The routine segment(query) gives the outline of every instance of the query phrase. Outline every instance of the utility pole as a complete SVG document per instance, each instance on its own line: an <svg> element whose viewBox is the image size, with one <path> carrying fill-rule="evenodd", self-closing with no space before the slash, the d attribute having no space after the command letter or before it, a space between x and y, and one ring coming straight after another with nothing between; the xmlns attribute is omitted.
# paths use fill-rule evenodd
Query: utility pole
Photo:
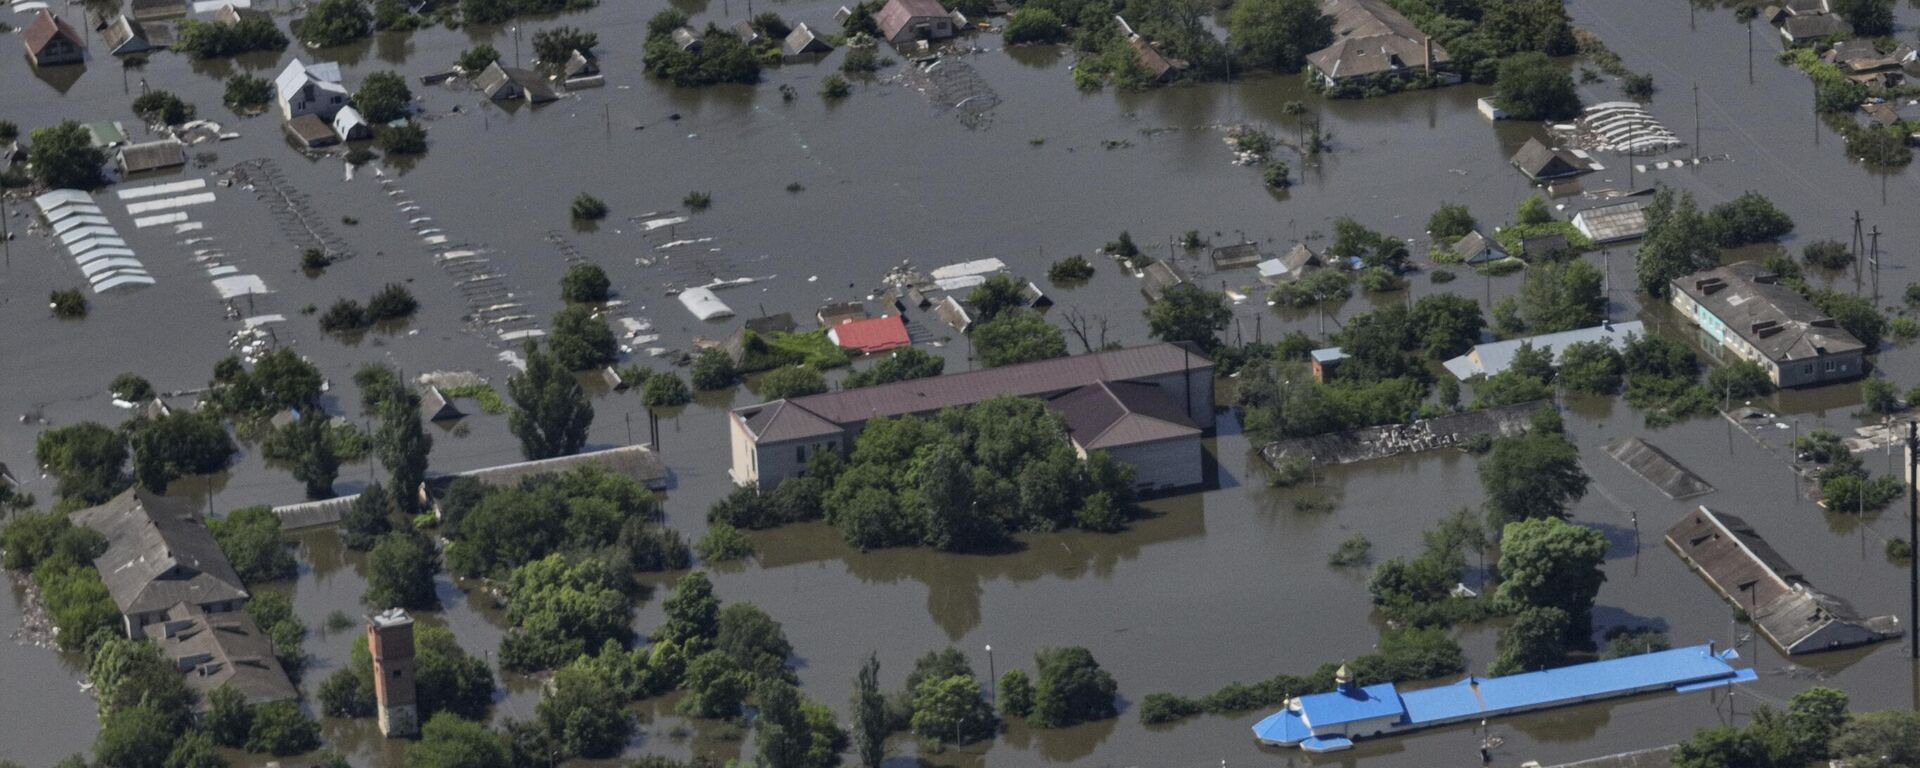
<svg viewBox="0 0 1920 768"><path fill-rule="evenodd" d="M1876 224L1869 232L1869 244L1868 256L1871 273L1871 285L1873 302L1877 306L1880 299L1880 266L1877 245L1878 238L1880 233Z"/></svg>
<svg viewBox="0 0 1920 768"><path fill-rule="evenodd" d="M1909 534L1910 622L1920 621L1920 558L1910 551L1912 543L1920 538L1920 496L1916 492L1915 478L1920 474L1920 422L1909 420L1909 434L1907 439L1908 457ZM1909 640L1910 658L1920 661L1920 636L1914 636L1913 630L1909 629Z"/></svg>
<svg viewBox="0 0 1920 768"><path fill-rule="evenodd" d="M1752 34L1753 28L1752 21L1750 18L1746 24L1749 84L1754 84L1753 47L1753 39Z"/></svg>
<svg viewBox="0 0 1920 768"><path fill-rule="evenodd" d="M1852 225L1852 235L1850 246L1853 263L1853 271L1856 281L1856 297L1863 295L1863 278L1861 265L1866 244L1862 228L1862 221L1857 209L1853 212Z"/></svg>
<svg viewBox="0 0 1920 768"><path fill-rule="evenodd" d="M1701 129L1698 86L1697 81L1692 86L1695 135L1693 150L1693 158L1697 162L1700 157Z"/></svg>

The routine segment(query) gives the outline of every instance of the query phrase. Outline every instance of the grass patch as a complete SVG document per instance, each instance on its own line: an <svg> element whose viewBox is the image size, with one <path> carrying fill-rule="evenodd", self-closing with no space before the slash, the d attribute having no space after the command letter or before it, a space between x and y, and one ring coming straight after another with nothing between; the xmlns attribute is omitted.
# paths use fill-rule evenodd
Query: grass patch
<svg viewBox="0 0 1920 768"><path fill-rule="evenodd" d="M442 388L442 393L449 398L468 398L476 401L484 413L497 415L505 413L507 409L506 403L495 389L488 384L477 383L463 386Z"/></svg>
<svg viewBox="0 0 1920 768"><path fill-rule="evenodd" d="M852 355L828 339L826 329L811 332L797 333L777 332L763 335L749 330L744 334L741 357L736 368L741 373L754 373L791 365L806 365L821 371L850 364Z"/></svg>
<svg viewBox="0 0 1920 768"><path fill-rule="evenodd" d="M1496 239L1505 251L1516 256L1522 253L1521 244L1524 240L1538 236L1559 234L1565 237L1572 251L1567 257L1576 256L1589 250L1593 247L1592 241L1584 235L1569 221L1551 221L1537 224L1517 224L1506 227L1496 234Z"/></svg>

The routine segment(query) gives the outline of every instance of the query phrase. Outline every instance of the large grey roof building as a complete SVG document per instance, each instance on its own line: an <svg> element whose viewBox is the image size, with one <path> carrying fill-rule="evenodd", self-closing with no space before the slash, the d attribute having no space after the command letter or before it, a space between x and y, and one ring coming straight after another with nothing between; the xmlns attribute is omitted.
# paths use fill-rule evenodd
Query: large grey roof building
<svg viewBox="0 0 1920 768"><path fill-rule="evenodd" d="M201 694L196 710L206 711L209 694L218 687L228 687L241 694L248 705L298 699L299 695L275 655L272 641L246 611L210 614L191 604L180 602L167 611L164 621L144 627L145 636L157 644L165 655L174 661L189 687Z"/></svg>
<svg viewBox="0 0 1920 768"><path fill-rule="evenodd" d="M74 513L74 522L103 534L109 548L94 561L114 602L124 617L127 636L139 637L143 626L160 621L178 603L188 603L208 613L222 613L239 609L250 595L197 513L186 504L136 487L101 505Z"/></svg>
<svg viewBox="0 0 1920 768"><path fill-rule="evenodd" d="M1032 397L1050 400L1068 409L1082 425L1078 431L1094 448L1112 451L1125 431L1106 434L1115 422L1133 417L1182 425L1166 415L1172 411L1185 413L1185 424L1198 431L1213 427L1213 362L1189 345L1161 343L780 400L736 409L730 414L733 480L742 484L769 486L804 469L808 456L822 450L847 451L865 423L872 418L930 414L949 407L969 405L1000 396ZM1086 402L1065 403L1076 391L1102 384L1109 385L1107 395L1084 394ZM1113 384L1137 384L1156 389L1165 402L1148 406L1145 390ZM1119 399L1122 415L1106 420L1111 409L1099 404L1100 397ZM1174 435L1142 432L1137 435L1158 438ZM1199 449L1196 430L1192 446L1196 456Z"/></svg>
<svg viewBox="0 0 1920 768"><path fill-rule="evenodd" d="M1670 286L1671 304L1715 341L1739 357L1761 364L1777 387L1793 387L1853 378L1864 374L1863 359L1868 352L1863 343L1793 289L1779 283L1777 276L1750 262L1739 262L1675 279Z"/></svg>
<svg viewBox="0 0 1920 768"><path fill-rule="evenodd" d="M1309 67L1328 85L1355 78L1426 71L1450 61L1447 51L1422 32L1408 19L1382 0L1321 0L1321 11L1333 19L1334 43L1305 56Z"/></svg>
<svg viewBox="0 0 1920 768"><path fill-rule="evenodd" d="M1723 597L1748 614L1759 631L1784 652L1792 654L1845 648L1900 636L1897 618L1890 616L1862 619L1850 603L1815 589L1741 518L1701 506L1667 529L1666 542Z"/></svg>

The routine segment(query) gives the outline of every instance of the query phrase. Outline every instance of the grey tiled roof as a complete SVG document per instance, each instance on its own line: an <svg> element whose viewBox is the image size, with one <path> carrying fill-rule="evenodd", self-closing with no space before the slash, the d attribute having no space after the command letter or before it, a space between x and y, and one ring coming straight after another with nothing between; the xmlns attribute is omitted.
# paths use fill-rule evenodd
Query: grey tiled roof
<svg viewBox="0 0 1920 768"><path fill-rule="evenodd" d="M1782 363L1865 350L1862 343L1793 289L1778 283L1777 278L1752 262L1739 262L1675 279L1673 285L1703 307L1729 329L1770 359Z"/></svg>
<svg viewBox="0 0 1920 768"><path fill-rule="evenodd" d="M180 667L188 686L201 694L198 709L205 711L210 691L223 686L241 693L247 704L252 705L297 699L299 695L274 654L273 643L246 611L236 611L207 614L196 606L183 603L170 608L165 621L144 626L145 635L157 644L165 655Z"/></svg>
<svg viewBox="0 0 1920 768"><path fill-rule="evenodd" d="M74 522L100 532L108 541L108 550L94 561L115 603L124 615L162 611L180 602L202 605L248 598L245 587L197 513L184 502L157 495L134 487L104 504L74 513Z"/></svg>
<svg viewBox="0 0 1920 768"><path fill-rule="evenodd" d="M1182 406L1174 402L1164 390L1155 385L1132 382L1106 382L1102 381L1083 387L1049 401L1049 408L1061 415L1073 440L1086 450L1105 449L1184 437L1197 437L1201 431L1192 421Z"/></svg>

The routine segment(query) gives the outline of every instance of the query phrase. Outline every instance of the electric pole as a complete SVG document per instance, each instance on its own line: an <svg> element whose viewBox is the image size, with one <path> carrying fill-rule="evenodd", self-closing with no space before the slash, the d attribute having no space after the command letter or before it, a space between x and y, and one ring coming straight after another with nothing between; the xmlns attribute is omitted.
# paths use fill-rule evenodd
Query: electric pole
<svg viewBox="0 0 1920 768"><path fill-rule="evenodd" d="M1909 536L1910 622L1920 621L1920 558L1910 549L1913 542L1920 538L1920 494L1916 493L1916 476L1920 474L1920 421L1910 420L1907 442L1908 456ZM1910 625L1908 630L1910 658L1920 660L1920 639Z"/></svg>

